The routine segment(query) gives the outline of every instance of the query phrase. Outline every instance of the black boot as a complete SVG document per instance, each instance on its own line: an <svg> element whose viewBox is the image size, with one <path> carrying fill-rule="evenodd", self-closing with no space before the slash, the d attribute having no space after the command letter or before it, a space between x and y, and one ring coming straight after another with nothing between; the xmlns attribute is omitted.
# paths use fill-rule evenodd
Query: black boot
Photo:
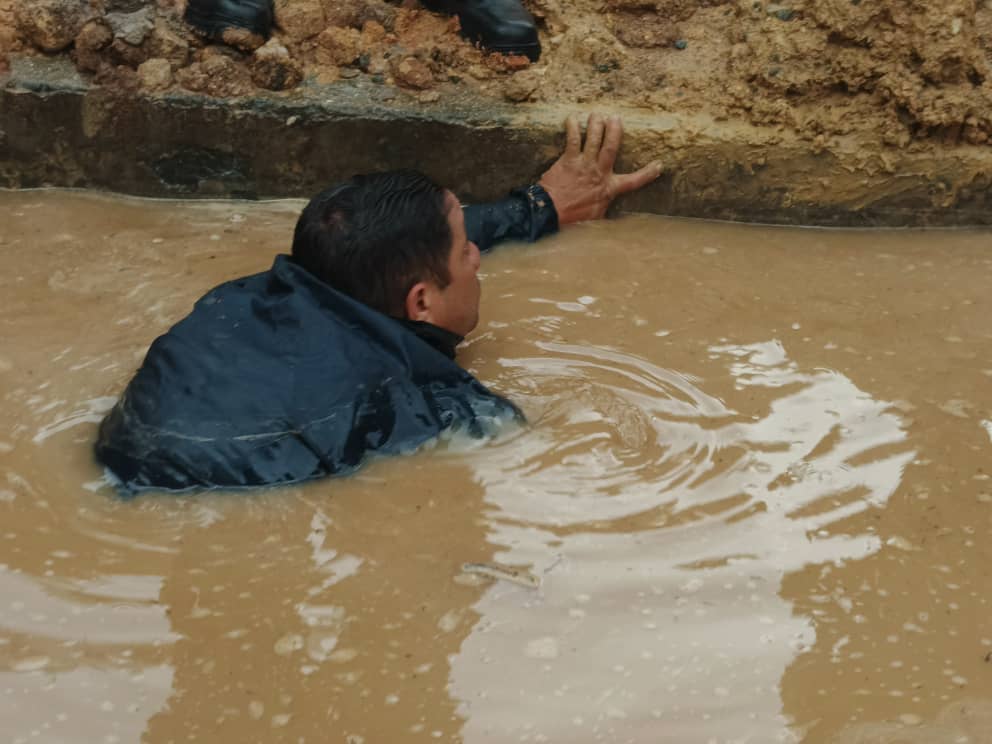
<svg viewBox="0 0 992 744"><path fill-rule="evenodd" d="M269 36L273 22L272 0L189 0L184 16L186 22L211 38L219 38L225 29L244 29L265 38Z"/></svg>
<svg viewBox="0 0 992 744"><path fill-rule="evenodd" d="M520 0L420 0L423 5L430 10L459 16L462 35L472 41L477 42L487 50L504 54L524 54L533 62L540 57L541 48L534 19L522 5Z"/></svg>

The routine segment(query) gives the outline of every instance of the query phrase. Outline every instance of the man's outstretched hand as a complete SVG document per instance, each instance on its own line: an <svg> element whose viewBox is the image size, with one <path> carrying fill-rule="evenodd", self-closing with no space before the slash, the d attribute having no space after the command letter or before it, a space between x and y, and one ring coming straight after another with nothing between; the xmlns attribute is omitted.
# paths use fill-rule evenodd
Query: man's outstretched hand
<svg viewBox="0 0 992 744"><path fill-rule="evenodd" d="M619 116L602 117L596 113L589 115L584 148L577 114L570 116L566 123L566 148L564 154L544 173L539 182L554 202L560 225L602 218L613 199L619 195L638 189L655 180L662 173L662 164L656 161L630 174L614 174L613 169L622 139L622 124Z"/></svg>

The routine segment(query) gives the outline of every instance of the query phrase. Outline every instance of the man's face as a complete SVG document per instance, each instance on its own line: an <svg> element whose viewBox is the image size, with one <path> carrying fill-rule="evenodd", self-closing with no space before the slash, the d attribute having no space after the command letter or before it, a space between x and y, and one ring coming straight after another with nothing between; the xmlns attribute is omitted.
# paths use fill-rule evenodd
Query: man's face
<svg viewBox="0 0 992 744"><path fill-rule="evenodd" d="M461 336L466 336L478 324L481 288L478 276L480 253L476 244L468 240L461 206L454 194L446 191L446 210L452 236L452 246L448 261L450 283L443 289L437 290L431 309L430 322Z"/></svg>

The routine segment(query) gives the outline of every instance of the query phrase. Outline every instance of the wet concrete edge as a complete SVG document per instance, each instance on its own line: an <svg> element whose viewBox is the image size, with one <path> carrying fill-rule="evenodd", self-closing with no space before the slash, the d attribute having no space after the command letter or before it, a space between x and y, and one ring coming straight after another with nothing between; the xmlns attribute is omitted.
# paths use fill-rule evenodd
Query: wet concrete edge
<svg viewBox="0 0 992 744"><path fill-rule="evenodd" d="M157 197L305 197L350 174L386 168L413 167L430 174L468 202L496 198L515 186L535 179L560 151L565 108L543 105L511 106L465 94L424 105L404 93L357 78L325 86L305 85L288 94L262 94L248 98L221 100L193 94L127 94L90 85L63 58L15 58L10 73L0 78L0 188L52 186L86 188ZM626 134L620 169L630 169L660 157L667 172L653 186L619 201L618 209L680 216L770 223L846 226L992 225L992 148L957 146L898 149L867 144L852 136L817 148L787 132L692 116L633 109L624 112Z"/></svg>

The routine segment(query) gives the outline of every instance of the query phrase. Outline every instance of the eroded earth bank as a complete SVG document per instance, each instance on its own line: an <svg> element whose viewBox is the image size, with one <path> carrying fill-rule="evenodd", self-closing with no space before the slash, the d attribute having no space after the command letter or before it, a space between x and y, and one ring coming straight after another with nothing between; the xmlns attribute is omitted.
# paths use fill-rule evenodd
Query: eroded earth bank
<svg viewBox="0 0 992 744"><path fill-rule="evenodd" d="M247 158L241 193L304 195L317 176L307 179L305 141L340 139L343 133L315 128L320 120L369 116L392 121L378 136L395 147L381 162L368 155L365 165L392 163L414 149L422 167L468 188L469 196L488 197L531 173L557 147L557 127L565 110L623 111L630 130L625 158L632 166L660 156L670 166L667 179L626 206L633 209L708 216L800 222L988 222L992 124L992 5L984 0L951 0L935 3L900 0L855 1L667 0L528 0L539 25L544 53L534 65L523 57L486 54L458 36L456 21L423 10L414 0L276 0L274 31L269 41L243 33L213 44L197 36L182 20L183 0L0 0L0 71L7 75L4 126L9 151L0 168L7 185L49 184L114 186L79 150L109 150L99 135L100 124L147 139L152 131L169 145L170 123L180 117L186 130L211 132L211 122L189 113L190 100L202 107L225 101L216 133L197 143L212 153ZM57 116L36 101L34 107L15 90L37 98L71 90L87 100L71 122L56 121L67 133L60 148L48 146L49 168L30 162L41 143L17 123L31 118L34 129ZM248 143L277 137L267 159L284 158L286 167L266 169ZM462 170L426 153L440 138L465 162ZM150 193L161 187L149 174L117 189ZM58 74L38 79L37 66L65 61ZM470 175L488 164L493 176L484 184ZM321 178L338 174L334 159L321 165ZM243 144L218 132L245 129ZM357 144L361 152L383 148L374 142ZM252 124L278 111L277 123ZM454 122L448 130L430 129L438 121ZM174 114L179 101L187 102L183 118ZM228 182L213 191L240 192Z"/></svg>

